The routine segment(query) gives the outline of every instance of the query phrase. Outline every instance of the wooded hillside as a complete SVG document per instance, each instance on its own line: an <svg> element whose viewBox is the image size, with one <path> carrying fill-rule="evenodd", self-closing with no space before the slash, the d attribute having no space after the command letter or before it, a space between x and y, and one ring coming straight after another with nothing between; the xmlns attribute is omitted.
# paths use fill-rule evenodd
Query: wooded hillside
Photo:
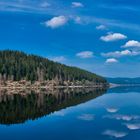
<svg viewBox="0 0 140 140"><path fill-rule="evenodd" d="M106 83L106 80L102 77L87 71L74 67L67 66L59 63L54 62L42 57L34 55L28 55L22 52L16 51L4 50L6 51L0 51L0 80L6 81L7 80L18 81L22 80L33 81L42 81L56 79L60 81L84 81L86 80L98 83Z"/></svg>

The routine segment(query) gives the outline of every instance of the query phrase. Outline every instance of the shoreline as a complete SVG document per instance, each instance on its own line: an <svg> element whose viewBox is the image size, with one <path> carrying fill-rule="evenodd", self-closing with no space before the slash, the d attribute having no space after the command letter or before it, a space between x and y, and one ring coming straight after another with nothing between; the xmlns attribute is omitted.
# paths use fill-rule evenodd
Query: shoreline
<svg viewBox="0 0 140 140"><path fill-rule="evenodd" d="M102 88L109 87L107 84L106 86L104 85L105 86L101 85L103 86L99 85L94 86L96 85L90 86L86 86L82 85L76 86L78 85L72 86L60 86L62 85L58 86L50 86L52 87L46 86L35 87L33 86L18 86L20 87L16 86L9 87L7 86L1 86L0 84L0 89L56 89L71 88Z"/></svg>
<svg viewBox="0 0 140 140"><path fill-rule="evenodd" d="M87 81L83 83L84 82L78 81L72 81L74 82L68 81L64 81L62 82L53 80L43 81L36 81L34 82L22 80L23 81L0 81L0 89L53 89L70 88L105 88L109 87L109 84L107 83L96 83L91 81Z"/></svg>
<svg viewBox="0 0 140 140"><path fill-rule="evenodd" d="M91 88L96 89L94 88L101 89L106 89L120 87L128 87L132 86L130 87L136 86L140 86L140 84L101 84L103 85L99 84L101 85L71 85L63 86L65 85L50 86L45 85L47 86L31 86L33 85L29 86L6 86L0 85L0 90L5 90L3 89L8 90L23 90L27 89L34 90L40 90L38 89L43 90L47 90L62 89L74 89L78 88L76 89L81 88Z"/></svg>
<svg viewBox="0 0 140 140"><path fill-rule="evenodd" d="M2 93L8 94L9 95L13 95L17 94L22 95L27 95L25 94L31 91L36 92L34 93L39 93L43 91L48 94L49 93L58 95L57 94L56 90L57 91L68 91L81 90L83 91L88 90L86 91L91 90L93 91L98 90L106 90L110 87L106 86L108 85L104 86L106 85L102 86L97 85L95 86L96 85L90 86L82 86L84 85L80 86L81 85L77 86L58 86L48 87L44 86L40 87L33 87L29 86L31 87L24 86L16 87L18 86L14 87L6 87L8 86L3 87L5 86L1 87L0 85L0 95L2 95Z"/></svg>

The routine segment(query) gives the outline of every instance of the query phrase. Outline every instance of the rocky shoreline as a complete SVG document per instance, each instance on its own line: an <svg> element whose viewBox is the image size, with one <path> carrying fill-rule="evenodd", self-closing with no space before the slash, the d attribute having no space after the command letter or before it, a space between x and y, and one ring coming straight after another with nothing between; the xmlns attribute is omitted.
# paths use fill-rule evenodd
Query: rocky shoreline
<svg viewBox="0 0 140 140"><path fill-rule="evenodd" d="M88 81L85 81L84 83L80 81L71 82L69 81L65 81L62 83L61 83L58 81L51 80L45 81L36 81L34 82L22 80L23 81L1 81L0 84L0 89L29 89L27 88L32 89L46 89L61 88L67 88L65 87L72 88L90 88L88 87L95 88L102 88L110 86L107 84L109 83L96 83Z"/></svg>

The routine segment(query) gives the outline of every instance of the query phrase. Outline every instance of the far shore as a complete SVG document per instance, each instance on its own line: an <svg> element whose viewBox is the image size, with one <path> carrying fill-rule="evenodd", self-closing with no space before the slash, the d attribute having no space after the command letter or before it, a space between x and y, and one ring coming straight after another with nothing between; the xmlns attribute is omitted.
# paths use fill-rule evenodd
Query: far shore
<svg viewBox="0 0 140 140"><path fill-rule="evenodd" d="M109 86L110 88L121 87L131 87L132 85L132 87L136 86L140 86L140 84L118 84L110 83Z"/></svg>

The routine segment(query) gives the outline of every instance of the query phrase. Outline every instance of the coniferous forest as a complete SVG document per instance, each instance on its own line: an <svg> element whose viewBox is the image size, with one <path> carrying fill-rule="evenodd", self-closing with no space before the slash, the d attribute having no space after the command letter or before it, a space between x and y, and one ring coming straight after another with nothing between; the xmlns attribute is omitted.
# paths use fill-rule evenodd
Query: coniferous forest
<svg viewBox="0 0 140 140"><path fill-rule="evenodd" d="M106 80L102 77L87 71L83 70L79 68L67 66L66 65L51 61L45 58L39 56L33 55L29 55L19 51L3 50L5 51L0 51L0 80L3 81L8 81L6 80L15 81L25 80L30 81L39 81L52 80L56 79L60 81L86 81L84 80L91 81L97 83L106 83Z"/></svg>

